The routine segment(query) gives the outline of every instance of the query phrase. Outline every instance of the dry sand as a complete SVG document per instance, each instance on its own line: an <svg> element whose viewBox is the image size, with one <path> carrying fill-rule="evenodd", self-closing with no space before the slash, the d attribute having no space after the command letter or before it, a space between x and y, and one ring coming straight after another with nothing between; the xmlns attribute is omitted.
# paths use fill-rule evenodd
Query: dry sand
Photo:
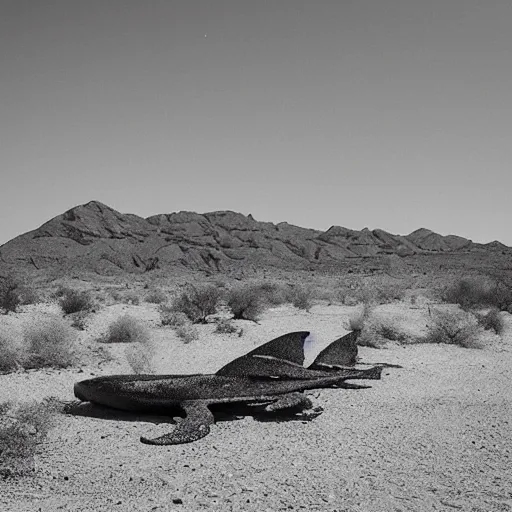
<svg viewBox="0 0 512 512"><path fill-rule="evenodd" d="M361 348L360 355L364 361L398 363L404 368L386 370L381 381L373 381L371 390L317 390L308 393L325 412L313 421L261 422L249 417L236 421L219 421L205 439L186 445L164 447L141 445L139 436L155 436L173 428L168 418L132 417L115 413L111 419L62 415L37 458L37 476L0 482L0 511L108 510L165 511L193 511L197 510L248 511L304 510L361 512L459 510L477 512L512 510L512 419L510 375L512 364L512 335L500 339L490 339L484 350L432 345L392 346L384 350ZM303 329L312 331L315 339L314 352L345 331L343 325L353 307L315 306L310 314L282 306L267 312L259 325L241 321L245 335L212 335L213 325L201 326L201 340L185 345L170 330L158 327L158 316L154 305L139 306L112 306L97 313L83 337L97 337L110 322L126 311L139 317L153 329L156 350L155 365L158 372L176 373L212 372L231 359L282 333ZM120 345L111 348L120 360L98 367L61 371L32 371L0 376L1 398L26 400L54 396L71 401L73 382L92 376L129 371ZM425 327L425 311L402 304L384 307L381 314L398 315L415 332ZM507 314L507 334L512 332L512 322ZM3 318L2 322L17 320L12 316Z"/></svg>

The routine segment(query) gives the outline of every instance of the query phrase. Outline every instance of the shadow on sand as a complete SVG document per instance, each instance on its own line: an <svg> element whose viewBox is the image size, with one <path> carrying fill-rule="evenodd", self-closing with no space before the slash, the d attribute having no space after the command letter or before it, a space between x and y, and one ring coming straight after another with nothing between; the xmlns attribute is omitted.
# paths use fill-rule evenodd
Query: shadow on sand
<svg viewBox="0 0 512 512"><path fill-rule="evenodd" d="M74 401L65 405L64 413L68 415L95 418L110 421L143 422L157 424L176 424L175 417L185 418L185 412L179 407L148 413L123 411L87 402ZM313 409L305 410L298 408L292 408L270 412L264 410L267 403L262 404L226 404L209 406L217 422L241 420L246 416L252 416L256 421L265 422L310 421L320 415L323 410L319 406Z"/></svg>

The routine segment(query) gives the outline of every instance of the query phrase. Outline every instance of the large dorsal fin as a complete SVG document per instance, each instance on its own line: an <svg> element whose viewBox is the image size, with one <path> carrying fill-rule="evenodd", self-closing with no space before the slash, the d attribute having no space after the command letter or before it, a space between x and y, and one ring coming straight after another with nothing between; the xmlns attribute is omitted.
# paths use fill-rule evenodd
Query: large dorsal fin
<svg viewBox="0 0 512 512"><path fill-rule="evenodd" d="M220 369L216 374L227 376L274 376L287 375L304 370L302 366L304 361L304 341L310 333L306 331L299 331L286 334L274 339L246 354L232 361Z"/></svg>
<svg viewBox="0 0 512 512"><path fill-rule="evenodd" d="M360 331L353 331L337 339L320 352L314 361L309 367L309 369L324 370L328 369L330 367L353 367L356 363L358 350L357 345L357 337Z"/></svg>

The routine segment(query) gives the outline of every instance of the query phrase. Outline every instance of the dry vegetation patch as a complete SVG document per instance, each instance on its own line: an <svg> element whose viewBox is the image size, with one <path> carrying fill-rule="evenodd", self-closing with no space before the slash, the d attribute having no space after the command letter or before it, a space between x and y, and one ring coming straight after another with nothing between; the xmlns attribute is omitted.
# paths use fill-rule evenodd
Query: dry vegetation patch
<svg viewBox="0 0 512 512"><path fill-rule="evenodd" d="M5 477L22 476L34 471L34 457L44 441L49 431L56 422L56 415L59 408L58 402L52 399L47 399L40 403L33 402L21 404L6 402L0 404L0 476Z"/></svg>
<svg viewBox="0 0 512 512"><path fill-rule="evenodd" d="M89 291L82 291L66 287L62 287L58 292L60 296L59 302L62 310L66 315L83 311L88 311L92 310L94 306L94 302Z"/></svg>
<svg viewBox="0 0 512 512"><path fill-rule="evenodd" d="M462 309L469 310L473 308L484 307L493 307L503 311L509 310L512 305L512 289L503 282L481 277L473 277L459 279L445 289L442 299L446 302L460 305Z"/></svg>
<svg viewBox="0 0 512 512"><path fill-rule="evenodd" d="M264 295L260 286L256 285L247 285L233 288L228 291L226 301L228 306L234 315L234 319L241 319L254 321L256 322L265 308Z"/></svg>
<svg viewBox="0 0 512 512"><path fill-rule="evenodd" d="M146 295L144 300L149 303L157 304L161 304L165 302L166 302L168 296L167 295L164 291L158 288L151 291Z"/></svg>
<svg viewBox="0 0 512 512"><path fill-rule="evenodd" d="M311 288L307 286L297 285L291 287L288 291L287 296L287 300L294 306L299 309L304 310L309 312L313 304L313 292Z"/></svg>
<svg viewBox="0 0 512 512"><path fill-rule="evenodd" d="M210 315L214 314L220 301L222 294L221 290L215 286L211 285L207 285L202 287L197 287L190 285L188 290L181 293L173 302L172 306L174 310L184 313L192 323L206 323L206 318Z"/></svg>
<svg viewBox="0 0 512 512"><path fill-rule="evenodd" d="M216 320L216 327L214 331L214 333L221 334L232 334L238 331L237 327L236 327L230 319L223 318Z"/></svg>
<svg viewBox="0 0 512 512"><path fill-rule="evenodd" d="M17 370L19 368L23 367L24 355L23 341L21 336L16 331L2 326L0 329L0 372L9 372Z"/></svg>
<svg viewBox="0 0 512 512"><path fill-rule="evenodd" d="M24 336L26 353L22 364L26 368L41 368L45 367L62 368L71 366L80 361L80 351L78 346L76 333L68 323L61 318L49 315L50 316L32 318L30 322L25 326Z"/></svg>
<svg viewBox="0 0 512 512"><path fill-rule="evenodd" d="M477 318L471 313L461 310L439 310L437 309L432 311L431 319L428 325L428 333L424 340L427 343L436 343L453 344L468 348L482 348L481 337L483 329L479 324Z"/></svg>
<svg viewBox="0 0 512 512"><path fill-rule="evenodd" d="M22 302L20 291L20 285L18 281L11 276L6 276L8 277L0 278L0 308L3 309L4 313L15 312L19 306Z"/></svg>
<svg viewBox="0 0 512 512"><path fill-rule="evenodd" d="M102 341L106 343L141 343L143 344L148 342L150 338L150 334L147 328L136 319L129 315L123 315L109 325L106 335Z"/></svg>

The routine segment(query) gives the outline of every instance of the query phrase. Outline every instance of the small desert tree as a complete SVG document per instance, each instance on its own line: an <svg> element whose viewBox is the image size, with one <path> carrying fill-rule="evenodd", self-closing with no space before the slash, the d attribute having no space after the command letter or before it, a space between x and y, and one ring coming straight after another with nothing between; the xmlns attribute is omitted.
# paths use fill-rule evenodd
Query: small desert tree
<svg viewBox="0 0 512 512"><path fill-rule="evenodd" d="M212 285L208 285L198 288L194 286L190 285L188 290L184 292L175 299L172 305L174 310L182 312L194 323L206 323L207 316L215 313L221 297L221 291L216 287Z"/></svg>
<svg viewBox="0 0 512 512"><path fill-rule="evenodd" d="M254 321L258 321L259 315L264 311L263 294L261 288L257 286L240 286L229 290L226 301L234 316L234 319L242 319Z"/></svg>

